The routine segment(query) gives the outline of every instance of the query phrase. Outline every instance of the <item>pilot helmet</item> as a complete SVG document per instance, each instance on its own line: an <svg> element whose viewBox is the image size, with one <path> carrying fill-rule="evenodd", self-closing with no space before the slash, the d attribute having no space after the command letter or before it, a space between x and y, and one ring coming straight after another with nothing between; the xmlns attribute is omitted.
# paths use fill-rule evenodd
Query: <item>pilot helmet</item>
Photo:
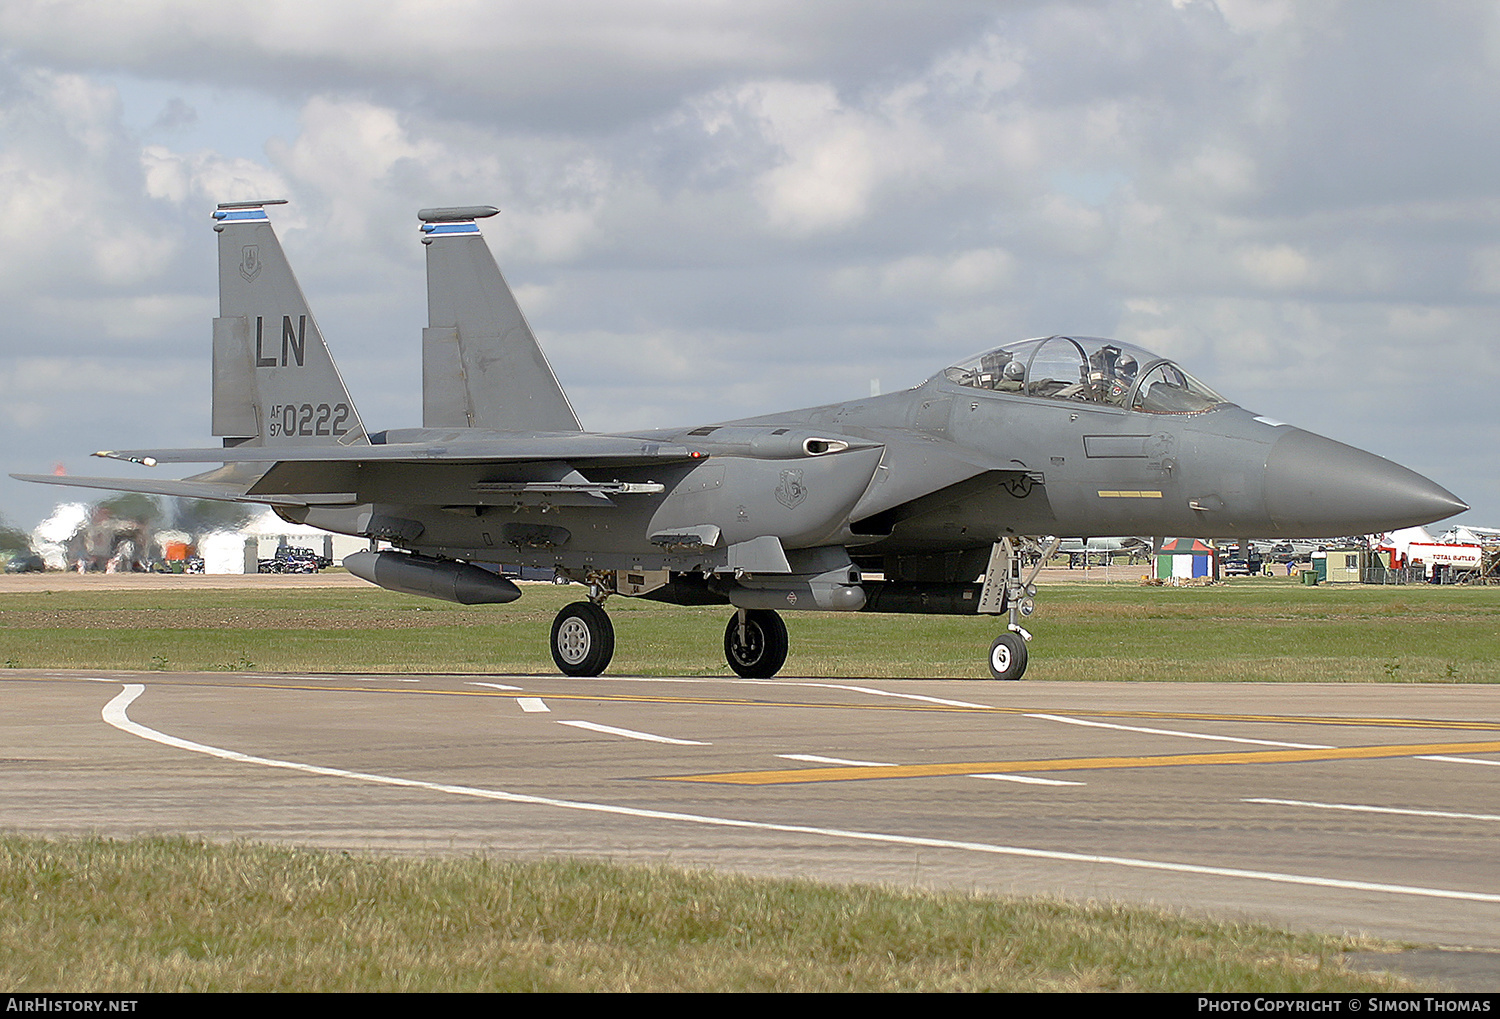
<svg viewBox="0 0 1500 1019"><path fill-rule="evenodd" d="M1134 357L1128 353L1122 353L1115 366L1116 374L1121 377L1127 379L1133 378L1136 374L1138 370L1138 363Z"/></svg>
<svg viewBox="0 0 1500 1019"><path fill-rule="evenodd" d="M1025 373L1025 367L1023 363L1018 360L1012 360L1005 365L1003 369L1003 378L1008 381L1018 382L1023 380Z"/></svg>

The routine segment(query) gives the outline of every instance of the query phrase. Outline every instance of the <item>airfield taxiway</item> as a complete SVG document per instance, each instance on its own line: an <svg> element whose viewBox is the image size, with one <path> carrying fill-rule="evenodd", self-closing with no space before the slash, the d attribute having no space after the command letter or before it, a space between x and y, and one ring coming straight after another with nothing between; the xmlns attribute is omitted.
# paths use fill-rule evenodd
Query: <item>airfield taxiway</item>
<svg viewBox="0 0 1500 1019"><path fill-rule="evenodd" d="M814 878L1145 902L1328 931L1351 931L1455 946L1500 949L1500 870L1494 855L1500 804L1500 686L1154 684L694 678L197 674L7 671L0 675L0 829L48 834L186 833L382 852L572 854Z"/></svg>

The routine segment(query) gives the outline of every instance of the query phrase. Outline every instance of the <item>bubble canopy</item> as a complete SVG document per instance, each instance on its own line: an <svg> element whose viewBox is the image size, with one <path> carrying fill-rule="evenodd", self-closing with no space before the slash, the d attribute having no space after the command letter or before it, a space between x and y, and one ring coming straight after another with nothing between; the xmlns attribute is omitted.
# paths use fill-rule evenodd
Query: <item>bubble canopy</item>
<svg viewBox="0 0 1500 1019"><path fill-rule="evenodd" d="M962 386L1040 398L1118 407L1149 413L1190 414L1206 412L1229 401L1181 369L1175 362L1131 344L1105 338L1054 336L1021 341L982 352L942 372L945 379Z"/></svg>

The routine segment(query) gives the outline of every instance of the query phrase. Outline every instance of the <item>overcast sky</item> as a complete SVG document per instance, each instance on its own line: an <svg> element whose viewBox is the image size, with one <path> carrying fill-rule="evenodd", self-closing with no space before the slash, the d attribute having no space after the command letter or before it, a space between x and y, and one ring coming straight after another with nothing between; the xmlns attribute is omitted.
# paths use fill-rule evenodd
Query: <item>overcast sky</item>
<svg viewBox="0 0 1500 1019"><path fill-rule="evenodd" d="M211 212L216 201L288 198L271 216L364 419L372 429L420 424L420 331L426 320L424 261L414 212L425 205L496 204L504 211L482 226L586 428L600 431L709 422L905 388L981 349L1024 337L1062 333L1114 336L1169 355L1237 403L1402 462L1473 504L1464 521L1500 527L1500 9L1494 2L1223 0L1004 3L765 0L262 0L253 10L192 0L2 0L0 15L0 466L6 472L124 473L86 455L97 448L209 445L210 320L218 308ZM0 513L30 528L63 491L2 479Z"/></svg>

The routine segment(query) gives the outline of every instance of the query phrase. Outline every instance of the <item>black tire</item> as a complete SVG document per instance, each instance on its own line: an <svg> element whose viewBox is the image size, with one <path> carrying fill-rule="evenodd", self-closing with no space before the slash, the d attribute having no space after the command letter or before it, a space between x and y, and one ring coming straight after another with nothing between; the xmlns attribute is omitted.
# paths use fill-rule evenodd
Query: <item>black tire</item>
<svg viewBox="0 0 1500 1019"><path fill-rule="evenodd" d="M789 639L785 623L776 612L769 610L748 610L745 621L745 640L741 640L738 613L730 618L725 634L724 644L726 660L733 671L741 677L762 679L774 677L785 663L789 647Z"/></svg>
<svg viewBox="0 0 1500 1019"><path fill-rule="evenodd" d="M600 675L609 664L613 655L615 640L612 623L602 608L590 602L577 602L564 607L556 616L551 632L551 648L554 661L563 673L570 676L588 677Z"/></svg>
<svg viewBox="0 0 1500 1019"><path fill-rule="evenodd" d="M1024 639L1018 634L1012 631L1007 631L1000 634L992 645L989 658L989 666L992 677L996 680L1009 681L1021 679L1026 670L1028 659L1027 645Z"/></svg>

